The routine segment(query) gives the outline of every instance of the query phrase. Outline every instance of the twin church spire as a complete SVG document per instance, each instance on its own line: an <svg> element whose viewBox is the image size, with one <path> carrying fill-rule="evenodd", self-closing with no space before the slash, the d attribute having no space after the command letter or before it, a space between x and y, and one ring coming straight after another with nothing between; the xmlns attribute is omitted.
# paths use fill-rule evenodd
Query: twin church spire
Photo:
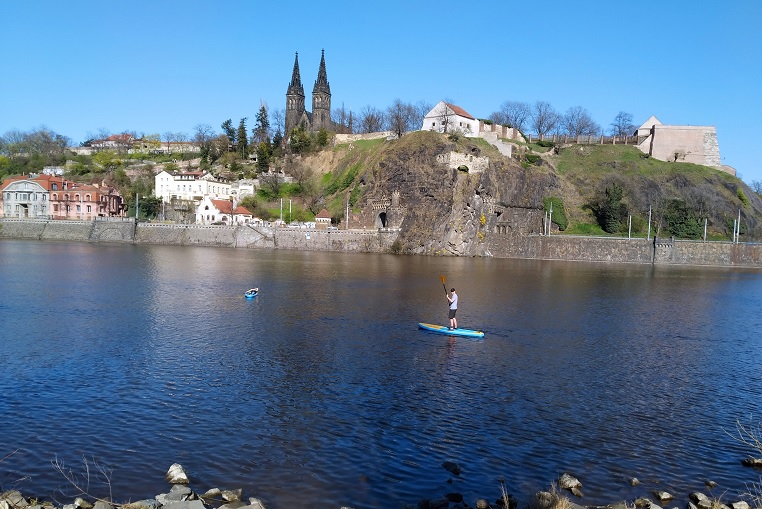
<svg viewBox="0 0 762 509"><path fill-rule="evenodd" d="M331 103L330 85L328 81L325 63L324 50L322 50L318 76L313 87L312 98L312 112L307 112L305 106L305 94L301 81L298 57L298 52L296 53L292 76L286 95L286 111L285 134L287 138L291 130L300 125L311 131L317 131L321 129L332 129L332 123L330 119Z"/></svg>

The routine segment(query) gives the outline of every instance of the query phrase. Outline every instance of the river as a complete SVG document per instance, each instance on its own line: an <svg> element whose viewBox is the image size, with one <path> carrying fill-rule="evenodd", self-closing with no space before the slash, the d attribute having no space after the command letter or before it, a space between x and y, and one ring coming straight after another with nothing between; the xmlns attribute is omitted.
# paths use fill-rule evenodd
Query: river
<svg viewBox="0 0 762 509"><path fill-rule="evenodd" d="M471 506L477 498L498 499L501 479L521 504L567 471L583 483L581 505L605 504L649 495L652 488L672 492L681 506L691 491L703 491L731 502L760 476L742 465L741 459L758 453L730 437L738 422L756 427L762 411L762 271L752 270L315 252L5 240L0 241L0 356L0 487L69 503L72 487L52 462L81 477L87 464L109 472L108 482L91 475L89 492L121 501L145 499L170 489L163 476L173 462L184 465L195 491L241 488L273 509L305 506L370 508L393 507L458 491ZM460 294L459 326L484 330L484 340L454 339L418 330L417 322L446 323L447 307L441 277ZM445 460L459 463L459 477L442 468ZM247 301L242 292L259 286L260 296ZM705 480L718 482L713 492L706 491Z"/></svg>

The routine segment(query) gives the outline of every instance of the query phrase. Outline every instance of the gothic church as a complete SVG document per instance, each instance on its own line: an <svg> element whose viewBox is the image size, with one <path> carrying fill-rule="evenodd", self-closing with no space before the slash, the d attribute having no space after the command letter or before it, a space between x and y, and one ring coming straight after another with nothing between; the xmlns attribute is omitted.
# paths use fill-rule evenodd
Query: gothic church
<svg viewBox="0 0 762 509"><path fill-rule="evenodd" d="M285 136L287 138L292 129L300 125L313 132L317 131L323 128L327 130L333 130L333 125L331 119L331 94L325 66L324 49L322 52L318 75L313 88L312 97L312 112L305 111L305 95L300 76L298 57L298 51L296 55L292 76L286 95Z"/></svg>

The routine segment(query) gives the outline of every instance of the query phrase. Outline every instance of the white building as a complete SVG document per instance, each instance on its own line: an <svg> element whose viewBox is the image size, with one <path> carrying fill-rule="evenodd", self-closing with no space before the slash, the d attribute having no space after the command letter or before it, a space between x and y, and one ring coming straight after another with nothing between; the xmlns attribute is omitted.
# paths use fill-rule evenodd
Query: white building
<svg viewBox="0 0 762 509"><path fill-rule="evenodd" d="M50 219L51 213L49 199L50 193L41 183L28 179L8 179L0 188L2 195L0 202L2 207L0 216L5 217L30 218L37 218Z"/></svg>
<svg viewBox="0 0 762 509"><path fill-rule="evenodd" d="M479 121L462 108L452 104L440 101L424 118L421 130L429 130L444 133L451 133L456 132L468 136L478 136L479 132Z"/></svg>
<svg viewBox="0 0 762 509"><path fill-rule="evenodd" d="M232 188L231 184L217 179L210 174L203 172L182 172L170 173L162 171L155 176L155 183L154 194L165 202L169 202L173 199L194 201L198 202L207 197L214 199L229 200L232 196L231 192Z"/></svg>
<svg viewBox="0 0 762 509"><path fill-rule="evenodd" d="M256 223L261 225L261 220L253 217L250 211L244 207L235 205L232 200L216 199L212 199L204 196L197 208L196 219L196 224L214 224L237 225L242 225L250 223Z"/></svg>

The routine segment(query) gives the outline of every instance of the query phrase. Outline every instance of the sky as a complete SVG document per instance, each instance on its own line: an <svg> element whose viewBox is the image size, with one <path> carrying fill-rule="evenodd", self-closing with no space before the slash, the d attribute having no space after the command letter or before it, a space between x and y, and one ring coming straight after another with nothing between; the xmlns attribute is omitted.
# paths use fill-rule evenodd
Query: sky
<svg viewBox="0 0 762 509"><path fill-rule="evenodd" d="M0 136L12 130L31 131L44 127L72 139L75 145L101 132L184 133L191 137L197 124L207 124L221 134L221 123L231 118L235 127L244 116L250 129L262 104L282 110L297 51L308 110L323 49L332 95L332 107L360 113L366 105L385 110L397 99L409 103L449 101L478 118L487 118L506 101L547 102L560 113L581 105L607 133L618 112L630 113L637 127L654 114L663 124L716 126L722 163L734 167L745 182L762 181L759 145L762 135L762 0L666 0L636 3L610 0L522 2L514 1L388 0L379 2L292 0L283 3L248 0L132 0L128 2L77 0L1 0L3 20L0 30Z"/></svg>

